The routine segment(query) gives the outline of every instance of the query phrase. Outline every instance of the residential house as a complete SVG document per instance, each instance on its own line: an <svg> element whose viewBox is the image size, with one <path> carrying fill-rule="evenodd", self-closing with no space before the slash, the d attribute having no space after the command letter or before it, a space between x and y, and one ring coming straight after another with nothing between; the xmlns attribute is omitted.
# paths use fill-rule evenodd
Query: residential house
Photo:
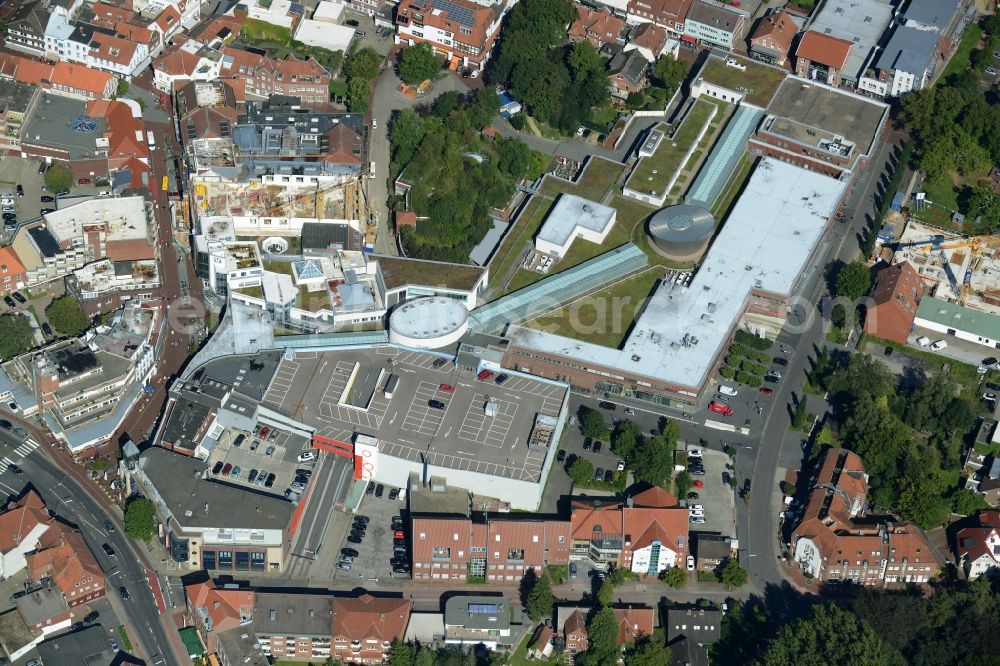
<svg viewBox="0 0 1000 666"><path fill-rule="evenodd" d="M541 660L546 659L552 655L554 647L553 642L555 635L552 629L547 624L540 624L536 629L528 646L527 655L529 659Z"/></svg>
<svg viewBox="0 0 1000 666"><path fill-rule="evenodd" d="M760 19L756 28L750 36L750 57L772 65L784 66L788 57L793 41L799 30L791 15L783 10L779 10L769 13Z"/></svg>
<svg viewBox="0 0 1000 666"><path fill-rule="evenodd" d="M491 650L496 650L499 645L509 648L514 648L513 642L521 638L519 634L512 635L511 629L513 608L510 600L501 596L466 595L450 595L445 602L444 623L444 644L471 645L482 645Z"/></svg>
<svg viewBox="0 0 1000 666"><path fill-rule="evenodd" d="M611 96L619 103L624 103L630 94L639 92L646 87L649 62L638 50L621 51L611 59L608 69L608 77Z"/></svg>
<svg viewBox="0 0 1000 666"><path fill-rule="evenodd" d="M746 29L748 19L745 11L725 5L710 4L699 0L695 0L686 16L683 39L687 41L732 50Z"/></svg>
<svg viewBox="0 0 1000 666"><path fill-rule="evenodd" d="M990 575L1000 572L1000 511L995 510L979 511L978 518L979 526L962 528L956 535L956 551L960 565L964 570L968 579L973 580L983 575Z"/></svg>
<svg viewBox="0 0 1000 666"><path fill-rule="evenodd" d="M605 569L611 566L621 567L642 575L655 576L666 569L685 564L688 551L688 510L679 506L676 498L660 488L651 488L625 500L574 498L571 503L572 547L571 560L589 560L596 568Z"/></svg>
<svg viewBox="0 0 1000 666"><path fill-rule="evenodd" d="M9 17L6 22L5 44L8 48L38 56L44 55L46 51L45 44L45 34L50 15L41 0L23 3Z"/></svg>
<svg viewBox="0 0 1000 666"><path fill-rule="evenodd" d="M988 505L995 508L1000 507L1000 456L993 455L987 458L988 463L983 464L982 468L974 473L966 482L966 487L981 495ZM992 439L996 439L1000 429L998 425L994 430Z"/></svg>
<svg viewBox="0 0 1000 666"><path fill-rule="evenodd" d="M623 51L637 50L648 62L653 63L662 55L669 54L676 58L679 47L679 42L668 37L667 30L653 23L639 23L631 29Z"/></svg>
<svg viewBox="0 0 1000 666"><path fill-rule="evenodd" d="M651 22L667 30L674 35L683 38L685 30L685 20L694 0L628 0L627 10L629 23L636 23Z"/></svg>
<svg viewBox="0 0 1000 666"><path fill-rule="evenodd" d="M333 600L332 644L330 657L343 663L360 663L365 664L384 663L393 642L403 640L412 610L412 602L408 599L377 597L366 594L357 597L338 597Z"/></svg>
<svg viewBox="0 0 1000 666"><path fill-rule="evenodd" d="M922 90L928 86L939 66L943 65L944 59L940 46L940 38L937 32L899 24L894 30L886 46L879 54L872 71L868 71L859 81L857 88L882 98L901 96L910 92Z"/></svg>
<svg viewBox="0 0 1000 666"><path fill-rule="evenodd" d="M841 449L828 449L813 484L813 489L800 521L793 530L792 543L795 560L805 575L819 582L846 581L873 587L894 587L898 585L928 582L942 566L942 562L920 530L912 524L897 521L890 516L865 515L868 480L862 462L854 453Z"/></svg>
<svg viewBox="0 0 1000 666"><path fill-rule="evenodd" d="M562 631L565 643L565 651L569 653L582 653L587 651L589 647L588 635L586 625L586 614L585 610L579 609L573 609L562 626Z"/></svg>
<svg viewBox="0 0 1000 666"><path fill-rule="evenodd" d="M248 625L252 621L255 602L255 596L253 590L219 586L210 578L203 582L185 585L186 606L188 619L193 622L202 641L209 653L218 652L220 648L219 634Z"/></svg>
<svg viewBox="0 0 1000 666"><path fill-rule="evenodd" d="M211 82L218 80L221 71L223 56L221 52L214 48L194 39L188 39L179 44L168 47L152 64L154 85L161 90L169 92L184 82L193 80Z"/></svg>
<svg viewBox="0 0 1000 666"><path fill-rule="evenodd" d="M619 39L626 22L617 17L608 8L594 9L578 5L576 6L577 18L571 24L568 31L569 42L574 43L586 40L590 42L597 50L608 44L615 44Z"/></svg>
<svg viewBox="0 0 1000 666"><path fill-rule="evenodd" d="M7 294L13 291L23 288L27 283L27 278L24 267L18 258L16 253L11 246L0 248L0 293Z"/></svg>
<svg viewBox="0 0 1000 666"><path fill-rule="evenodd" d="M700 571L713 572L728 558L734 555L733 541L731 537L719 534L701 533L691 533L691 542L696 564L696 569Z"/></svg>
<svg viewBox="0 0 1000 666"><path fill-rule="evenodd" d="M653 636L656 613L655 609L640 605L626 604L613 607L619 629L617 641L619 646L638 643Z"/></svg>
<svg viewBox="0 0 1000 666"><path fill-rule="evenodd" d="M882 268L877 275L864 321L864 330L866 334L905 345L913 325L919 303L923 296L926 285L923 279L908 261Z"/></svg>
<svg viewBox="0 0 1000 666"><path fill-rule="evenodd" d="M291 55L281 61L259 54L227 46L220 49L223 57L219 75L221 79L242 79L245 83L246 96L261 98L268 98L274 95L281 95L299 98L304 105L325 104L329 101L330 72L323 67L312 57L301 61Z"/></svg>
<svg viewBox="0 0 1000 666"><path fill-rule="evenodd" d="M666 630L667 644L674 658L674 664L687 664L693 666L708 665L708 647L720 639L723 613L715 608L680 606L667 609L667 625Z"/></svg>
<svg viewBox="0 0 1000 666"><path fill-rule="evenodd" d="M481 71L489 58L500 29L502 19L506 11L506 4L483 5L469 0L401 0L396 9L396 43L411 45L423 42L429 43L437 54L442 54L449 60L455 59L464 67Z"/></svg>
<svg viewBox="0 0 1000 666"><path fill-rule="evenodd" d="M894 3L883 0L825 0L812 14L807 27L808 33L825 36L839 41L819 40L810 36L807 51L803 56L808 62L803 65L797 64L796 72L806 72L799 75L854 89L877 53L900 3ZM845 51L845 42L852 45L845 58L841 58ZM816 76L807 76L811 68L816 70Z"/></svg>
<svg viewBox="0 0 1000 666"><path fill-rule="evenodd" d="M60 61L53 66L49 81L48 90L60 94L88 100L109 99L116 93L117 89L118 78L112 73L95 69L84 65L76 64L65 61Z"/></svg>
<svg viewBox="0 0 1000 666"><path fill-rule="evenodd" d="M797 75L811 80L815 80L835 87L840 85L843 72L848 62L854 42L811 30L807 30L800 40L795 52Z"/></svg>
<svg viewBox="0 0 1000 666"><path fill-rule="evenodd" d="M278 661L301 659L305 660L330 658L336 649L332 648L332 628L334 621L334 597L328 594L284 594L257 591L255 595L255 602L253 614L253 629L264 655ZM361 659L355 660L343 658L342 663L370 663Z"/></svg>

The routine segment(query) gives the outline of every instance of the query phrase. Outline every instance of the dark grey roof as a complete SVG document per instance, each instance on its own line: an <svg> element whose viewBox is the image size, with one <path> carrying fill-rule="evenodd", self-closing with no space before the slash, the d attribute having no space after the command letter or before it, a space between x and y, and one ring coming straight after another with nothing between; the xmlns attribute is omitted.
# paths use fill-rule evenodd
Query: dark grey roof
<svg viewBox="0 0 1000 666"><path fill-rule="evenodd" d="M876 64L876 68L890 70L900 70L921 77L929 67L938 44L938 33L902 26L897 26L884 50L880 54Z"/></svg>
<svg viewBox="0 0 1000 666"><path fill-rule="evenodd" d="M58 588L42 588L32 593L18 598L15 605L28 625L33 626L41 623L48 624L46 621L69 611L65 597Z"/></svg>
<svg viewBox="0 0 1000 666"><path fill-rule="evenodd" d="M18 113L24 113L27 109L32 97L37 89L33 86L28 85L4 79L0 79L0 102L4 103L8 110Z"/></svg>
<svg viewBox="0 0 1000 666"><path fill-rule="evenodd" d="M34 30L38 36L44 35L48 20L48 14L40 1L22 4L18 9L14 11L7 21L8 27L13 27L20 31L25 32L29 29Z"/></svg>
<svg viewBox="0 0 1000 666"><path fill-rule="evenodd" d="M81 630L59 636L40 643L37 648L41 662L45 664L58 664L62 666L103 666L111 664L116 661L117 655L112 651L110 643L103 627L99 625L94 625Z"/></svg>
<svg viewBox="0 0 1000 666"><path fill-rule="evenodd" d="M300 245L302 250L356 249L352 241L353 231L348 224L307 222L302 225L301 241Z"/></svg>
<svg viewBox="0 0 1000 666"><path fill-rule="evenodd" d="M176 521L184 528L276 529L287 529L295 506L284 499L243 486L235 486L202 477L208 472L205 462L158 447L152 447L142 454L139 464L162 498Z"/></svg>
<svg viewBox="0 0 1000 666"><path fill-rule="evenodd" d="M676 607L667 609L667 642L670 643L679 638L684 637L690 640L703 645L709 645L720 639L723 613L719 610L693 607Z"/></svg>
<svg viewBox="0 0 1000 666"><path fill-rule="evenodd" d="M960 3L947 0L912 0L904 13L904 18L909 21L913 21L942 29L946 27L954 14L959 11Z"/></svg>
<svg viewBox="0 0 1000 666"><path fill-rule="evenodd" d="M56 367L58 371L59 378L64 381L90 371L98 367L100 362L93 350L79 342L75 342L44 353L46 360Z"/></svg>
<svg viewBox="0 0 1000 666"><path fill-rule="evenodd" d="M709 666L707 649L691 640L682 639L668 645L672 657L671 666Z"/></svg>
<svg viewBox="0 0 1000 666"><path fill-rule="evenodd" d="M255 606L253 614L253 630L259 634L278 636L314 636L330 638L332 632L333 616L333 596L316 594L290 594L257 592L255 596Z"/></svg>
<svg viewBox="0 0 1000 666"><path fill-rule="evenodd" d="M730 538L721 535L713 534L692 533L691 538L693 542L693 552L698 559L722 559L730 555L732 550Z"/></svg>
<svg viewBox="0 0 1000 666"><path fill-rule="evenodd" d="M685 19L710 26L715 29L732 33L743 14L726 8L705 3L696 0L691 7Z"/></svg>
<svg viewBox="0 0 1000 666"><path fill-rule="evenodd" d="M627 52L623 52L616 55L609 64L609 74L615 75L620 74L630 83L635 86L639 85L643 79L649 62L640 54L638 48Z"/></svg>
<svg viewBox="0 0 1000 666"><path fill-rule="evenodd" d="M114 36L116 31L83 22L78 22L74 24L74 29L69 38L69 40L89 45L95 38L99 38L102 35Z"/></svg>
<svg viewBox="0 0 1000 666"><path fill-rule="evenodd" d="M197 436L203 425L217 407L205 403L198 394L194 394L188 391L182 391L177 394L176 399L168 414L161 436L161 440L173 446L193 450L198 445Z"/></svg>
<svg viewBox="0 0 1000 666"><path fill-rule="evenodd" d="M49 258L56 256L60 251L59 244L49 230L43 227L37 226L28 229L28 233L34 241L37 248L44 257Z"/></svg>
<svg viewBox="0 0 1000 666"><path fill-rule="evenodd" d="M278 351L263 351L253 356L239 356L223 357L209 362L194 372L191 380L203 382L206 377L230 385L245 396L254 400L262 400L280 363L282 354Z"/></svg>
<svg viewBox="0 0 1000 666"><path fill-rule="evenodd" d="M500 630L507 629L510 625L511 610L507 598L500 596L456 595L448 598L445 605L444 622L445 626L455 626L473 630Z"/></svg>

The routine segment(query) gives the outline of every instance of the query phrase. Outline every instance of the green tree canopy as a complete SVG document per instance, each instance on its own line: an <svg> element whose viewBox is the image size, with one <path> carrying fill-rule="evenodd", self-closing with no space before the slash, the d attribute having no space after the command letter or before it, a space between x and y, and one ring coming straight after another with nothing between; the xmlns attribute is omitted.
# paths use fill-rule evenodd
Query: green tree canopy
<svg viewBox="0 0 1000 666"><path fill-rule="evenodd" d="M607 426L602 415L598 410L582 406L579 415L582 435L589 437L603 437L607 432Z"/></svg>
<svg viewBox="0 0 1000 666"><path fill-rule="evenodd" d="M676 439L665 435L657 435L644 438L642 445L633 456L634 461L631 465L636 482L647 482L652 485L663 486L671 480L673 471L673 459L676 446Z"/></svg>
<svg viewBox="0 0 1000 666"><path fill-rule="evenodd" d="M154 521L155 509L154 504L150 500L143 498L136 498L129 502L126 508L124 520L126 533L134 539L145 542L153 538L155 531L155 525Z"/></svg>
<svg viewBox="0 0 1000 666"><path fill-rule="evenodd" d="M667 96L672 95L675 90L681 85L688 75L690 67L686 61L676 59L672 55L662 54L657 60L653 67L652 75L656 84L667 91Z"/></svg>
<svg viewBox="0 0 1000 666"><path fill-rule="evenodd" d="M903 666L905 662L900 653L878 637L870 627L859 620L856 616L833 605L818 605L813 608L811 616L792 625L783 626L776 639L770 644L761 661L764 666Z"/></svg>
<svg viewBox="0 0 1000 666"><path fill-rule="evenodd" d="M726 559L721 568L720 575L721 582L729 589L741 587L747 583L748 575L746 571L735 558L730 557Z"/></svg>
<svg viewBox="0 0 1000 666"><path fill-rule="evenodd" d="M592 479L595 472L593 464L587 458L577 458L569 468L569 475L575 484L584 484Z"/></svg>
<svg viewBox="0 0 1000 666"><path fill-rule="evenodd" d="M683 589L686 585L688 581L688 575L686 570L680 567L672 567L661 573L661 579L668 585L676 589Z"/></svg>
<svg viewBox="0 0 1000 666"><path fill-rule="evenodd" d="M629 420L621 420L616 423L612 433L610 443L612 451L621 458L627 461L633 456L636 449L642 440L642 432L638 425Z"/></svg>
<svg viewBox="0 0 1000 666"><path fill-rule="evenodd" d="M959 488L952 494L952 509L955 513L965 516L971 515L981 510L989 509L990 507L982 495L966 488Z"/></svg>
<svg viewBox="0 0 1000 666"><path fill-rule="evenodd" d="M586 654L586 663L602 666L613 663L618 653L617 641L619 632L619 624L612 608L605 606L596 612L587 626L589 643L589 648Z"/></svg>
<svg viewBox="0 0 1000 666"><path fill-rule="evenodd" d="M664 666L672 662L672 656L663 645L654 641L648 641L639 646L638 648L625 657L625 662L626 666Z"/></svg>
<svg viewBox="0 0 1000 666"><path fill-rule="evenodd" d="M434 78L442 69L442 63L435 54L430 44L426 42L421 42L403 50L399 65L399 74L401 79L408 84L417 84L425 80Z"/></svg>
<svg viewBox="0 0 1000 666"><path fill-rule="evenodd" d="M682 471L677 473L674 479L677 497L681 499L685 498L693 485L693 479L687 471Z"/></svg>
<svg viewBox="0 0 1000 666"><path fill-rule="evenodd" d="M62 163L54 163L45 171L44 180L47 189L51 192L55 193L69 190L73 184L73 180L72 175L68 167Z"/></svg>
<svg viewBox="0 0 1000 666"><path fill-rule="evenodd" d="M46 317L54 329L68 336L77 336L86 330L90 323L77 300L67 295L53 300L45 310Z"/></svg>
<svg viewBox="0 0 1000 666"><path fill-rule="evenodd" d="M400 111L391 124L390 135L390 142L393 149L393 160L398 164L406 164L411 160L425 133L425 124L423 119L412 109L407 108Z"/></svg>
<svg viewBox="0 0 1000 666"><path fill-rule="evenodd" d="M835 286L837 296L855 300L859 299L870 291L872 283L870 270L866 263L856 261L844 265L839 271L836 277Z"/></svg>
<svg viewBox="0 0 1000 666"><path fill-rule="evenodd" d="M7 313L0 316L0 359L5 361L30 350L33 346L33 330L26 317L19 314Z"/></svg>
<svg viewBox="0 0 1000 666"><path fill-rule="evenodd" d="M548 618L552 617L555 603L555 599L547 575L543 575L537 578L526 600L526 606L528 614L532 621L539 622L544 618Z"/></svg>
<svg viewBox="0 0 1000 666"><path fill-rule="evenodd" d="M363 112L367 110L374 80L379 75L382 56L368 46L349 55L346 59L342 70L345 76L347 89L346 102L349 109L355 112Z"/></svg>

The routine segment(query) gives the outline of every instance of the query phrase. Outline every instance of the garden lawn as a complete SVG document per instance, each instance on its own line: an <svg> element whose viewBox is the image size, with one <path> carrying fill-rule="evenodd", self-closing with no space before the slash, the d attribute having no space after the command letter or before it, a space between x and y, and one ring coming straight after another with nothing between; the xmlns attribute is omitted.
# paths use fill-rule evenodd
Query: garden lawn
<svg viewBox="0 0 1000 666"><path fill-rule="evenodd" d="M624 166L620 163L601 158L591 157L581 177L573 184L560 179L551 177L547 178L540 191L554 196L560 193L570 193L597 202L601 199L622 173Z"/></svg>
<svg viewBox="0 0 1000 666"><path fill-rule="evenodd" d="M495 259L489 266L490 273L489 284L490 288L498 288L512 265L519 257L521 249L525 243L532 240L554 204L554 199L541 195L535 195L518 216L512 229L508 233Z"/></svg>
<svg viewBox="0 0 1000 666"><path fill-rule="evenodd" d="M971 23L966 29L961 41L952 57L938 79L939 83L947 80L952 74L960 74L968 69L972 51L976 48L980 40L982 29L975 23Z"/></svg>
<svg viewBox="0 0 1000 666"><path fill-rule="evenodd" d="M680 127L671 140L665 136L651 156L641 158L627 181L626 186L638 191L646 191L650 177L654 183L666 183L681 166L683 158L707 123L714 106L702 100L698 100L685 117ZM660 128L666 133L668 129L661 124Z"/></svg>
<svg viewBox="0 0 1000 666"><path fill-rule="evenodd" d="M663 272L654 268L648 268L623 279L616 283L550 312L528 323L529 327L608 347L618 348L631 328L632 323Z"/></svg>

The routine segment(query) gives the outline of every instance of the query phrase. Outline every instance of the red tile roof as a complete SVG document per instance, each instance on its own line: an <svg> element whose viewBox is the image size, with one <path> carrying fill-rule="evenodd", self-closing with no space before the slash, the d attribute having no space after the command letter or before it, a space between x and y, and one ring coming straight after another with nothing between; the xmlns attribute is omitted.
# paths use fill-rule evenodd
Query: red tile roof
<svg viewBox="0 0 1000 666"><path fill-rule="evenodd" d="M106 242L106 256L113 261L133 261L154 258L154 251L152 246L149 241L142 239L132 239L130 240L112 240Z"/></svg>
<svg viewBox="0 0 1000 666"><path fill-rule="evenodd" d="M355 598L338 597L333 600L333 619L331 636L335 639L344 638L354 641L373 639L385 642L400 640L404 637L412 605L408 599L384 598L377 598L367 593Z"/></svg>
<svg viewBox="0 0 1000 666"><path fill-rule="evenodd" d="M853 44L852 42L810 30L805 32L800 41L795 54L797 58L801 58L841 70L846 62Z"/></svg>
<svg viewBox="0 0 1000 666"><path fill-rule="evenodd" d="M609 9L603 8L597 10L578 5L576 5L577 19L569 26L568 35L571 39L580 40L595 38L602 43L614 43L625 25L625 21L613 15Z"/></svg>
<svg viewBox="0 0 1000 666"><path fill-rule="evenodd" d="M50 81L53 86L62 86L91 94L97 96L104 96L115 77L111 73L90 68L82 65L70 63L66 61L60 61L54 66L50 76Z"/></svg>
<svg viewBox="0 0 1000 666"><path fill-rule="evenodd" d="M40 497L33 491L29 491L26 495L16 502L12 502L4 513L0 514L0 553L6 553L18 546L30 533L37 526L41 524L49 524L53 522L46 509Z"/></svg>
<svg viewBox="0 0 1000 666"><path fill-rule="evenodd" d="M44 81L49 80L53 70L53 66L26 58L21 58L17 68L16 80L20 82L32 85L39 85Z"/></svg>
<svg viewBox="0 0 1000 666"><path fill-rule="evenodd" d="M761 19L756 29L750 37L751 41L763 40L773 42L782 55L786 55L790 49L792 42L799 29L789 14L783 11L779 11L769 14Z"/></svg>
<svg viewBox="0 0 1000 666"><path fill-rule="evenodd" d="M618 644L635 643L644 636L652 637L654 629L655 609L644 607L613 608L619 627Z"/></svg>
<svg viewBox="0 0 1000 666"><path fill-rule="evenodd" d="M103 589L105 580L103 572L78 531L54 523L44 536L47 542L53 537L58 540L50 546L26 556L30 576L36 581L48 575L69 600L87 593L86 586L97 586Z"/></svg>

